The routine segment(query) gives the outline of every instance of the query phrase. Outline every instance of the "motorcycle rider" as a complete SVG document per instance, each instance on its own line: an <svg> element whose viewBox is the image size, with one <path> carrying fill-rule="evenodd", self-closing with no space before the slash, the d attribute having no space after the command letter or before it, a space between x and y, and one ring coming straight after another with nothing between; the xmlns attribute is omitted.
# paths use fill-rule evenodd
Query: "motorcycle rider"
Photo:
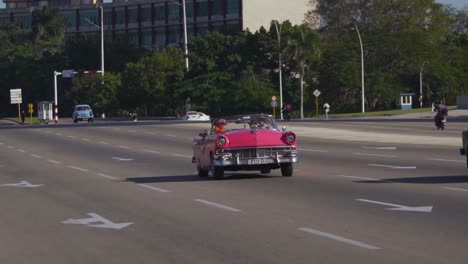
<svg viewBox="0 0 468 264"><path fill-rule="evenodd" d="M445 126L443 123L445 120L448 114L448 107L441 103L439 104L434 105L434 111L436 111L437 112L435 116L434 117L435 125L439 131L439 129L440 129L444 130L444 126Z"/></svg>
<svg viewBox="0 0 468 264"><path fill-rule="evenodd" d="M283 104L283 108L282 110L285 115L285 117L286 121L290 121L292 110L292 105L288 103L287 102L284 106Z"/></svg>

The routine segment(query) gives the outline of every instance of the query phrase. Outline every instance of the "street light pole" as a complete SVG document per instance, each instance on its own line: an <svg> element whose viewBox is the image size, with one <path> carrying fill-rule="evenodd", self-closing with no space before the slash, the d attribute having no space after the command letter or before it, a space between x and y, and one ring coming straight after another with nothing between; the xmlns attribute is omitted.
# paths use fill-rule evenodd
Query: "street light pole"
<svg viewBox="0 0 468 264"><path fill-rule="evenodd" d="M283 105L282 86L282 67L281 48L281 33L282 25L281 23L278 29L277 21L276 20L274 21L277 33L278 41L278 61L279 77L280 97L280 109L282 110ZM280 111L280 119L283 120L283 113L284 112Z"/></svg>
<svg viewBox="0 0 468 264"><path fill-rule="evenodd" d="M173 0L169 0L172 2L182 7L183 13L183 18L184 36L184 51L185 63L186 71L189 72L189 68L188 49L187 28L186 13L186 7L185 0L182 0L182 4L177 1Z"/></svg>
<svg viewBox="0 0 468 264"><path fill-rule="evenodd" d="M424 64L428 62L426 61L424 61L421 66L420 73L420 94L419 99L420 103L420 107L421 109L423 105L422 100L423 102L422 87L422 75Z"/></svg>
<svg viewBox="0 0 468 264"><path fill-rule="evenodd" d="M101 20L101 27L100 25L101 33L101 73L103 77L104 75L104 19L103 4L103 0L101 0L100 8Z"/></svg>
<svg viewBox="0 0 468 264"><path fill-rule="evenodd" d="M360 33L358 28L356 24L355 23L355 28L357 32L360 44L361 50L361 79L362 89L361 93L362 107L362 113L366 112L365 111L365 99L364 92L365 88L364 79L364 53L362 41Z"/></svg>

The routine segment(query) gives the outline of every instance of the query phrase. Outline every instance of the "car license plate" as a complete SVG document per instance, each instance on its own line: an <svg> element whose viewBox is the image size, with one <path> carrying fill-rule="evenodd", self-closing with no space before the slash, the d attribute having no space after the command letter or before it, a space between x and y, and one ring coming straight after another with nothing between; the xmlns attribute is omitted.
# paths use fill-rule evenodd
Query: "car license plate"
<svg viewBox="0 0 468 264"><path fill-rule="evenodd" d="M250 159L249 161L248 159L248 163L249 165L262 164L266 164L268 163L268 159Z"/></svg>

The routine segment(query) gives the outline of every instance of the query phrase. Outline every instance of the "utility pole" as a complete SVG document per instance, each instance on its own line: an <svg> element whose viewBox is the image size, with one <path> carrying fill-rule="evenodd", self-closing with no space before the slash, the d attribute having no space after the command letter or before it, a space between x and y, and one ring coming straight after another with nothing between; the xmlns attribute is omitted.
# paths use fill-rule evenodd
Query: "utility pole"
<svg viewBox="0 0 468 264"><path fill-rule="evenodd" d="M280 119L283 120L283 114L282 110L283 106L282 85L282 65L281 46L281 37L282 25L281 23L278 28L278 22L278 21L275 20L274 22L277 34L278 42L278 65L279 77L280 97Z"/></svg>

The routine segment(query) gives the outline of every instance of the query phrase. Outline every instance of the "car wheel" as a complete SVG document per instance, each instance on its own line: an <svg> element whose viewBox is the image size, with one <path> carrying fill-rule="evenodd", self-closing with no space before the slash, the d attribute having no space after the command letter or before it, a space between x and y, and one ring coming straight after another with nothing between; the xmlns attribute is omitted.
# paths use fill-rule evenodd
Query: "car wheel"
<svg viewBox="0 0 468 264"><path fill-rule="evenodd" d="M283 163L285 164L281 164L281 172L282 176L287 177L289 177L293 175L293 167L292 163Z"/></svg>
<svg viewBox="0 0 468 264"><path fill-rule="evenodd" d="M271 173L271 169L269 168L267 169L263 169L260 171L262 175L263 174L267 174Z"/></svg>
<svg viewBox="0 0 468 264"><path fill-rule="evenodd" d="M197 166L198 176L201 177L207 177L208 175L208 171L204 170Z"/></svg>
<svg viewBox="0 0 468 264"><path fill-rule="evenodd" d="M76 123L79 121L76 119L74 119L73 122Z"/></svg>

